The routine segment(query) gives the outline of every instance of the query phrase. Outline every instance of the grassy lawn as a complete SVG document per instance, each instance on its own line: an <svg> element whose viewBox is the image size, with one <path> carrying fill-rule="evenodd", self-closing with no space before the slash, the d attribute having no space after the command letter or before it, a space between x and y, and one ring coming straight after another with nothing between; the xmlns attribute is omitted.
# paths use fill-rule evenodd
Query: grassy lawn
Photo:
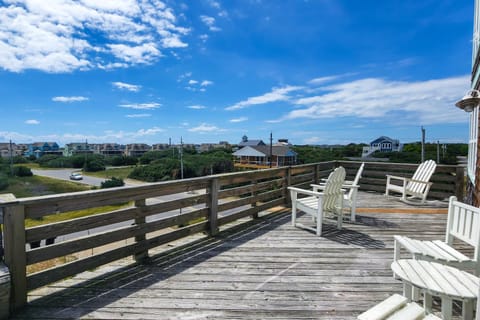
<svg viewBox="0 0 480 320"><path fill-rule="evenodd" d="M38 176L34 176L28 177L19 177L9 178L9 187L0 191L0 193L12 193L18 198L37 196L61 193L82 191L92 189L89 186L61 180Z"/></svg>
<svg viewBox="0 0 480 320"><path fill-rule="evenodd" d="M107 169L107 170L95 172L84 172L84 175L94 176L95 177L108 179L114 177L122 179L126 179L131 172L135 167L136 166L129 166L131 167L111 168Z"/></svg>

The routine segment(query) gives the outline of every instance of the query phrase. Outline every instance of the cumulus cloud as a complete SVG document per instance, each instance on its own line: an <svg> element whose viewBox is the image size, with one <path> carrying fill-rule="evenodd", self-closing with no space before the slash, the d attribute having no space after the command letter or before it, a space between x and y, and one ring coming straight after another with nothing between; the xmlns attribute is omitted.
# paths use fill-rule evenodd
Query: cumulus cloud
<svg viewBox="0 0 480 320"><path fill-rule="evenodd" d="M136 92L140 91L141 87L140 85L135 85L122 82L112 82L112 85L117 88L122 90L133 91L131 92Z"/></svg>
<svg viewBox="0 0 480 320"><path fill-rule="evenodd" d="M130 114L125 116L125 117L130 118L140 118L151 117L151 114L145 113L141 114Z"/></svg>
<svg viewBox="0 0 480 320"><path fill-rule="evenodd" d="M238 118L230 119L229 122L235 123L247 121L249 119L246 117L242 117Z"/></svg>
<svg viewBox="0 0 480 320"><path fill-rule="evenodd" d="M281 88L273 88L272 91L260 96L251 97L226 108L224 109L229 111L236 110L246 108L255 105L265 104L280 101L286 101L291 99L288 93L302 89L304 87L294 86L286 86Z"/></svg>
<svg viewBox="0 0 480 320"><path fill-rule="evenodd" d="M76 102L80 102L89 100L89 98L88 97L78 96L58 96L52 98L52 101L57 102L69 103Z"/></svg>
<svg viewBox="0 0 480 320"><path fill-rule="evenodd" d="M40 124L40 121L33 119L29 119L31 120L27 120L26 119L25 124L33 125L37 125Z"/></svg>
<svg viewBox="0 0 480 320"><path fill-rule="evenodd" d="M203 15L201 15L200 18L203 23L208 27L210 31L215 32L221 31L221 29L220 28L215 26L215 18L209 16Z"/></svg>
<svg viewBox="0 0 480 320"><path fill-rule="evenodd" d="M73 141L85 141L86 138L89 143L101 143L112 142L125 144L127 143L143 141L151 139L150 143L155 143L158 139L156 135L165 131L164 129L157 127L153 127L151 128L144 128L133 131L120 131L108 130L98 134L72 133L65 133L60 135L56 134L38 135L32 135L20 133L12 131L0 131L0 141L8 141L8 140L25 142L26 143L38 141L54 141L60 144L70 143Z"/></svg>
<svg viewBox="0 0 480 320"><path fill-rule="evenodd" d="M203 80L200 85L204 87L208 86L213 85L213 81L207 80Z"/></svg>
<svg viewBox="0 0 480 320"><path fill-rule="evenodd" d="M14 72L20 72L27 69L35 69L53 73L98 68L116 68L139 64L149 64L162 57L162 48L182 48L189 45L180 39L191 31L187 28L179 26L174 11L162 1L154 0L97 1L91 0L76 1L72 0L54 1L28 0L5 0L0 5L0 68Z"/></svg>
<svg viewBox="0 0 480 320"><path fill-rule="evenodd" d="M188 129L188 131L192 132L203 133L219 131L221 131L221 129L213 125L205 124L207 123L203 123L198 126L193 128Z"/></svg>
<svg viewBox="0 0 480 320"><path fill-rule="evenodd" d="M284 116L281 120L290 120L302 118L309 119L315 119L339 117L381 118L387 121L397 121L399 117L405 121L413 121L424 124L465 122L453 106L459 96L459 92L464 92L469 86L469 76L459 76L450 78L411 82L403 81L393 81L377 78L368 78L326 86L321 89L325 94L306 97L293 101L297 108Z"/></svg>
<svg viewBox="0 0 480 320"><path fill-rule="evenodd" d="M120 105L120 107L133 109L140 110L150 110L159 108L162 105L158 103L138 103L136 104L124 104Z"/></svg>
<svg viewBox="0 0 480 320"><path fill-rule="evenodd" d="M210 86L214 84L214 82L209 80L205 80L199 81L194 79L190 79L189 81L188 79L188 86L185 87L187 90L195 92L197 91L204 92L206 91L206 87Z"/></svg>

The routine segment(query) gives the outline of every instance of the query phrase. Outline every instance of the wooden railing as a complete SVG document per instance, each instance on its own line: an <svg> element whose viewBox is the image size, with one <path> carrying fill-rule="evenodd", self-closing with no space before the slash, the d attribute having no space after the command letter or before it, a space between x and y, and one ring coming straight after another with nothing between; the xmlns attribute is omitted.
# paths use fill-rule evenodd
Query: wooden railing
<svg viewBox="0 0 480 320"><path fill-rule="evenodd" d="M148 250L195 233L205 232L214 237L221 227L245 217L257 217L259 213L280 206L289 205L289 195L287 187L291 185L307 187L325 177L338 165L346 167L347 179L353 179L360 162L332 161L320 163L255 171L250 171L134 186L9 200L0 204L3 211L5 260L11 275L11 308L17 308L25 305L28 291L131 255L140 263L148 259ZM385 192L385 173L408 174L414 171L417 165L378 163L367 163L360 183L363 190ZM431 194L436 197L447 197L453 194L459 195L463 187L463 171L455 166L439 166L433 178L434 183ZM76 210L96 208L100 211L104 206L123 204L118 209L73 219L26 228L25 219L42 219L50 215L60 215ZM56 259L55 264L47 269L27 274L27 267ZM60 237L64 238L51 245L31 249L29 243ZM64 257L74 257L71 262ZM89 255L81 254L90 251Z"/></svg>

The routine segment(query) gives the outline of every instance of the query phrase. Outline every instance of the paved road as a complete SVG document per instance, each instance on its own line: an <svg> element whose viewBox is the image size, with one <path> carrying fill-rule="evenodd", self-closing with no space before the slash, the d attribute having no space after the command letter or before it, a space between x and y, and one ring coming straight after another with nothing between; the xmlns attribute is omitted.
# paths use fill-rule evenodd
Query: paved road
<svg viewBox="0 0 480 320"><path fill-rule="evenodd" d="M50 170L36 169L32 169L32 173L35 175L43 176L58 179L72 181L69 177L72 171L80 171L77 169L60 169ZM79 180L74 182L95 186L100 186L102 182L106 179L82 175L84 180Z"/></svg>

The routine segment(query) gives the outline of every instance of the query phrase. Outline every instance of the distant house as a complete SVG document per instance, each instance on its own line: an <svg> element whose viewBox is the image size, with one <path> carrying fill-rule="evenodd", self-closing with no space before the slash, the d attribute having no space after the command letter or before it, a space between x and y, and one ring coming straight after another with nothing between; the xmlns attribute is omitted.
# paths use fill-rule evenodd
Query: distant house
<svg viewBox="0 0 480 320"><path fill-rule="evenodd" d="M0 143L0 157L5 158L9 158L10 156L14 157L16 156L20 156L24 153L20 145L16 145L15 143Z"/></svg>
<svg viewBox="0 0 480 320"><path fill-rule="evenodd" d="M245 134L242 138L242 140L238 145L239 149L240 148L247 146L258 146L267 145L261 140L248 140L248 138Z"/></svg>
<svg viewBox="0 0 480 320"><path fill-rule="evenodd" d="M90 145L86 142L81 142L83 143L72 143L66 144L63 151L63 155L67 157L80 154L91 154L94 152L93 147L94 146Z"/></svg>
<svg viewBox="0 0 480 320"><path fill-rule="evenodd" d="M292 150L287 146L282 146L276 145L271 147L272 154L270 158L270 146L264 145L249 146L245 146L232 154L236 158L234 163L236 167L257 168L269 168L271 162L271 167L276 167L292 165L296 165L297 153Z"/></svg>
<svg viewBox="0 0 480 320"><path fill-rule="evenodd" d="M167 150L171 148L172 146L171 144L165 143L159 143L157 144L153 144L151 150L154 151L158 151Z"/></svg>
<svg viewBox="0 0 480 320"><path fill-rule="evenodd" d="M151 151L151 146L141 143L136 143L134 144L127 144L125 148L125 155L130 156L139 157L146 153L146 152Z"/></svg>
<svg viewBox="0 0 480 320"><path fill-rule="evenodd" d="M362 157L367 157L371 155L373 153L378 151L381 152L396 152L401 151L402 147L402 146L399 141L400 140L390 138L385 136L381 136L370 143L370 146L364 147L363 148Z"/></svg>
<svg viewBox="0 0 480 320"><path fill-rule="evenodd" d="M99 154L105 156L120 156L124 155L125 147L126 146L115 143L104 143L102 144L95 144L93 148L95 154Z"/></svg>
<svg viewBox="0 0 480 320"><path fill-rule="evenodd" d="M200 144L199 149L198 147L198 152L204 152L211 151L215 149L223 149L231 147L229 146L231 145L227 142L225 141L221 141L218 143L204 143Z"/></svg>
<svg viewBox="0 0 480 320"><path fill-rule="evenodd" d="M27 145L27 149L24 154L26 156L34 156L38 158L45 155L57 155L61 156L62 154L62 150L60 150L59 145L55 142L34 142L36 143L29 144Z"/></svg>

